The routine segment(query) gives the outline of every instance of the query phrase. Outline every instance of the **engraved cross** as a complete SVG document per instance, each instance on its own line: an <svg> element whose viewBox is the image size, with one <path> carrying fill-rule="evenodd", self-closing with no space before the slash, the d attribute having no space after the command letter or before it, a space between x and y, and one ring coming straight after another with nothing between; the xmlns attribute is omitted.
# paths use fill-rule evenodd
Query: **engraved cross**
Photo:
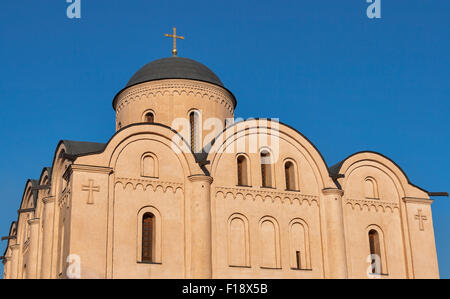
<svg viewBox="0 0 450 299"><path fill-rule="evenodd" d="M420 231L424 231L424 221L428 220L426 216L422 214L422 210L420 208L417 215L415 215L415 219L419 221L419 227Z"/></svg>
<svg viewBox="0 0 450 299"><path fill-rule="evenodd" d="M94 196L93 192L100 192L100 186L94 186L94 180L90 179L89 180L89 184L87 185L82 185L82 191L87 191L89 192L88 197L87 204L94 204Z"/></svg>

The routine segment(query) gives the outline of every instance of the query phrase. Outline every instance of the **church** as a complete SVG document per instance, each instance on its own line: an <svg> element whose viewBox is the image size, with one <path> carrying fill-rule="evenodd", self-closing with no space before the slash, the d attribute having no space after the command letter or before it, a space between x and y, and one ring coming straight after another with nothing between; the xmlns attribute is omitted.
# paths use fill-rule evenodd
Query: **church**
<svg viewBox="0 0 450 299"><path fill-rule="evenodd" d="M329 167L318 149L299 131L274 119L233 120L238 100L214 72L204 65L194 60L178 57L175 42L178 37L174 31L174 56L153 61L138 70L112 100L116 118L116 133L105 143L61 140L55 149L52 164L42 169L40 177L26 181L16 221L12 222L8 232L3 227L7 247L1 258L4 265L4 279L104 278L108 279L135 278L243 278L248 279L273 278L439 278L430 197L443 194L429 192L411 182L403 170L391 159L377 152L358 152Z"/></svg>

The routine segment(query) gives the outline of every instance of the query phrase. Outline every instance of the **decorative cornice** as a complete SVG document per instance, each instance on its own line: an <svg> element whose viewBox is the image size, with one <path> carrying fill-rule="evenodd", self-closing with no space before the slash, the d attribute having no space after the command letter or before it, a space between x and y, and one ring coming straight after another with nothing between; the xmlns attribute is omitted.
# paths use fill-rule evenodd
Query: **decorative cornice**
<svg viewBox="0 0 450 299"><path fill-rule="evenodd" d="M340 189L334 188L326 188L322 190L322 193L325 195L333 195L342 196L344 195L344 191Z"/></svg>
<svg viewBox="0 0 450 299"><path fill-rule="evenodd" d="M53 196L48 196L50 197L46 197L42 198L42 202L45 204L53 203L55 201L55 197Z"/></svg>
<svg viewBox="0 0 450 299"><path fill-rule="evenodd" d="M109 167L105 167L88 165L73 164L69 166L73 173L74 172L76 171L94 173L100 173L109 174L113 173L113 169Z"/></svg>
<svg viewBox="0 0 450 299"><path fill-rule="evenodd" d="M27 220L27 221L30 226L35 224L39 224L40 220L40 218L35 218L31 219Z"/></svg>
<svg viewBox="0 0 450 299"><path fill-rule="evenodd" d="M348 199L344 199L345 206L346 205L352 206L352 210L359 209L361 212L363 209L367 209L367 211L384 212L385 212L390 209L390 212L394 212L395 209L399 209L399 204L394 202L389 202L377 200L366 200Z"/></svg>
<svg viewBox="0 0 450 299"><path fill-rule="evenodd" d="M194 182L209 182L207 183L212 184L213 180L213 178L209 176L201 175L193 175L188 177L189 181Z"/></svg>
<svg viewBox="0 0 450 299"><path fill-rule="evenodd" d="M127 185L131 185L134 191L140 185L145 192L150 187L155 193L158 187L162 188L163 192L168 192L166 191L170 188L174 194L179 189L183 191L184 184L175 182L170 182L157 180L147 179L124 178L116 178L115 184L121 184L124 190Z"/></svg>
<svg viewBox="0 0 450 299"><path fill-rule="evenodd" d="M258 196L262 198L263 201L269 200L273 203L277 200L282 203L288 203L293 204L296 200L301 206L305 200L310 207L313 202L319 207L319 196L302 194L298 192L285 192L264 190L252 189L245 188L223 187L216 187L216 196L221 193L223 194L224 198L226 198L228 194L232 194L233 199L236 199L240 194L244 201L247 196L251 196L252 200L255 201Z"/></svg>
<svg viewBox="0 0 450 299"><path fill-rule="evenodd" d="M431 205L434 201L434 200L426 198L421 198L409 197L405 197L401 199L406 203L413 203L424 204Z"/></svg>
<svg viewBox="0 0 450 299"><path fill-rule="evenodd" d="M128 90L126 90L121 94L116 106L116 112L119 113L122 108L128 104L140 99L144 96L148 98L157 96L159 94L169 93L171 96L175 93L181 94L183 93L192 94L201 97L207 96L211 100L226 107L226 109L232 113L234 110L234 104L230 99L230 95L224 90L222 91L220 87L217 87L208 83L187 80L183 79L171 80L168 79L163 82L147 82L147 84L143 84L138 87L132 87Z"/></svg>

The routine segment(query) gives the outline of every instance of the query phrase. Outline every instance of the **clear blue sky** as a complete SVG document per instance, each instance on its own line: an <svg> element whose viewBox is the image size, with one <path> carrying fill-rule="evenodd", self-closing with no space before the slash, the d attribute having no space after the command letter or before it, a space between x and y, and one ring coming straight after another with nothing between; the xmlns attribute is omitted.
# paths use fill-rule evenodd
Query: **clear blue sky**
<svg viewBox="0 0 450 299"><path fill-rule="evenodd" d="M201 61L215 71L238 99L237 117L276 117L301 131L320 149L329 166L358 151L369 150L381 152L394 160L405 170L412 182L430 191L450 191L449 169L450 59L450 1L440 0L382 0L382 19L372 20L366 17L366 0L214 1L82 0L82 19L73 21L66 17L66 0L2 0L0 6L0 180L2 184L2 195L0 199L0 235L6 235L11 221L15 221L26 179L39 177L42 167L50 166L56 145L60 139L106 142L114 132L114 112L110 104L114 96L140 67L154 59L170 56L171 41L163 37L174 25L187 40L179 42L179 55ZM448 198L437 198L432 207L441 277L450 278L450 203ZM0 255L5 250L6 242L0 244Z"/></svg>

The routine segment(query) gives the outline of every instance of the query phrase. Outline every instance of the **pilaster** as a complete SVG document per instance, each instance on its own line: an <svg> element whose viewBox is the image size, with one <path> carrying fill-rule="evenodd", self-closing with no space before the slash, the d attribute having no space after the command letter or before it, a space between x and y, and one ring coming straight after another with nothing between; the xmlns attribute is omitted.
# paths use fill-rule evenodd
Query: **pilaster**
<svg viewBox="0 0 450 299"><path fill-rule="evenodd" d="M344 192L342 190L335 188L327 188L322 190L323 196L324 196L326 229L327 255L327 278L331 278L335 279L339 278L343 279L348 277L346 252L345 241L345 233L343 216L342 197Z"/></svg>
<svg viewBox="0 0 450 299"><path fill-rule="evenodd" d="M211 197L210 195L213 178L204 175L189 176L190 192L190 199L188 209L190 216L189 218L191 223L186 227L190 227L190 270L187 274L188 278L199 279L208 279L212 278L212 248L211 225Z"/></svg>

